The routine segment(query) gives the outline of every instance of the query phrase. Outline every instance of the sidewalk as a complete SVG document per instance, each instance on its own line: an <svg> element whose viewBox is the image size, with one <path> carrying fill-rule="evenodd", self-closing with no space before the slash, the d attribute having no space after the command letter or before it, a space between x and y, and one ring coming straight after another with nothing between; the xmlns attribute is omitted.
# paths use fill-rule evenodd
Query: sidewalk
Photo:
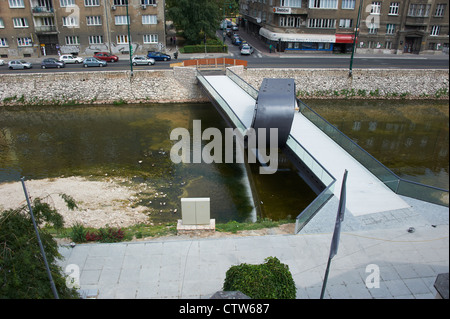
<svg viewBox="0 0 450 319"><path fill-rule="evenodd" d="M222 288L226 272L230 266L242 263L258 264L264 262L265 257L275 256L283 263L288 265L296 285L298 299L319 299L327 261L338 202L334 197L311 223L306 226L299 235L277 235L241 237L233 236L218 239L184 238L176 237L164 240L157 239L150 241L107 244L87 244L77 245L73 248L61 246L60 251L65 258L61 263L63 271L67 265L79 266L81 290L98 292L98 299L121 298L141 299L152 298L209 298ZM338 253L332 260L325 297L335 299L435 299L436 291L433 285L438 274L449 272L449 239L448 208L406 199L412 206L410 212L391 212L396 221L389 220L385 215L371 214L372 223L355 222L355 216L345 216ZM409 227L414 227L414 232L408 232Z"/></svg>

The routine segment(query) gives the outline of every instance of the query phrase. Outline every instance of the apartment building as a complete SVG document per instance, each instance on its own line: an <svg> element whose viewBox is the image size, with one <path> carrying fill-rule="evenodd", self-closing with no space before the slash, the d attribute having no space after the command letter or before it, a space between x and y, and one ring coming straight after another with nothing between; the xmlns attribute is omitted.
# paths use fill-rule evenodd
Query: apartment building
<svg viewBox="0 0 450 319"><path fill-rule="evenodd" d="M341 53L351 51L356 28L359 23L356 45L358 53L376 53L399 54L407 53L424 54L448 54L449 42L449 11L447 1L443 0L240 0L240 8L242 19L241 25L248 31L256 35L281 52L307 53L313 51L319 53Z"/></svg>
<svg viewBox="0 0 450 319"><path fill-rule="evenodd" d="M134 54L145 54L150 50L164 50L166 43L164 7L165 0L0 0L0 57L8 58L21 57L38 57L42 56L69 53L79 55L91 55L95 52L106 51L116 55L129 54L130 42ZM130 20L130 32L128 33L128 16Z"/></svg>

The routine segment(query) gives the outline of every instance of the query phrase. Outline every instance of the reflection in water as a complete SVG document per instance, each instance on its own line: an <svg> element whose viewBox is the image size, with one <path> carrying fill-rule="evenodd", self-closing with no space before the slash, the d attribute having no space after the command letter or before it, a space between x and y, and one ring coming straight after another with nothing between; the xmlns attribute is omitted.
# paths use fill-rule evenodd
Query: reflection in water
<svg viewBox="0 0 450 319"><path fill-rule="evenodd" d="M362 101L346 100L338 101L310 100L305 103L356 142L364 149L399 176L406 179L446 189L449 189L449 111L447 102L431 101L408 101L404 100L396 101Z"/></svg>
<svg viewBox="0 0 450 319"><path fill-rule="evenodd" d="M243 221L256 219L245 166L241 164L175 164L170 161L169 150L175 142L170 140L170 132L175 128L181 127L189 129L192 137L192 121L199 118L202 122L202 129L214 127L224 131L226 124L211 104L180 104L162 105L150 105L52 107L4 108L0 110L0 182L17 181L22 176L31 179L66 176L84 176L102 180L106 176L125 178L125 182L146 183L157 192L166 194L163 212L160 212L159 201L152 200L155 194L144 192L140 194L141 203L152 209L152 221L157 222L173 221L180 217L167 212L179 207L180 197L211 197L211 217L220 222L232 220ZM298 176L295 170L291 168L269 178L268 182L261 183L257 181L260 200L268 204L263 216L275 219L284 218L288 215L295 217L311 200L311 191ZM291 190L295 187L305 188L305 199L296 196L277 207L271 197L278 199L291 195ZM203 145L210 141L202 141Z"/></svg>

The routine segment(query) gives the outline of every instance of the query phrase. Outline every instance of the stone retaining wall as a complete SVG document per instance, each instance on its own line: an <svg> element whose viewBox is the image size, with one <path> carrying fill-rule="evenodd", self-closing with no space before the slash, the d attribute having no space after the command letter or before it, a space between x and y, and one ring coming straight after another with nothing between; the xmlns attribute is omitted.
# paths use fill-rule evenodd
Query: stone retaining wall
<svg viewBox="0 0 450 319"><path fill-rule="evenodd" d="M241 67L233 67L232 70L244 80L258 90L264 78L291 78L295 80L297 93L300 98L407 98L411 99L430 98L448 99L449 85L449 70L403 70L381 69L361 69L353 70L353 76L349 77L349 71L342 69L249 69L245 70Z"/></svg>
<svg viewBox="0 0 450 319"><path fill-rule="evenodd" d="M192 68L176 67L172 70L150 70L134 71L134 76L130 78L129 71L62 72L34 73L27 74L19 73L2 75L0 82L0 105L38 105L132 103L141 103L205 102L209 100L197 85L196 70ZM336 69L257 69L238 67L232 67L233 71L258 90L263 78L295 78L298 96L302 98L424 98L448 99L449 77L449 70L397 70L375 69L353 70L353 77L348 77L348 70Z"/></svg>

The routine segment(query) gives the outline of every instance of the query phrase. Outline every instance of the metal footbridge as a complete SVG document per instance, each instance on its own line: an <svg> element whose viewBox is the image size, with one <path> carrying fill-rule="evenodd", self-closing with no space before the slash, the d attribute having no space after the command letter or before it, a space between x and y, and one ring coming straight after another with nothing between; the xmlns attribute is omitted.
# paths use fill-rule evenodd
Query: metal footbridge
<svg viewBox="0 0 450 319"><path fill-rule="evenodd" d="M449 201L448 190L441 189L402 179L395 174L301 101L296 98L296 110L293 115L290 131L284 145L279 148L287 154L301 171L304 179L318 195L314 201L298 215L296 222L296 234L308 223L333 195L339 198L341 185L344 171L348 170L346 205L347 211L356 216L403 209L411 207L398 195L410 197L436 204L447 206ZM256 114L255 105L257 105L259 92L228 68L225 75L206 75L198 70L197 77L199 83L212 102L230 126L244 131L252 127Z"/></svg>

